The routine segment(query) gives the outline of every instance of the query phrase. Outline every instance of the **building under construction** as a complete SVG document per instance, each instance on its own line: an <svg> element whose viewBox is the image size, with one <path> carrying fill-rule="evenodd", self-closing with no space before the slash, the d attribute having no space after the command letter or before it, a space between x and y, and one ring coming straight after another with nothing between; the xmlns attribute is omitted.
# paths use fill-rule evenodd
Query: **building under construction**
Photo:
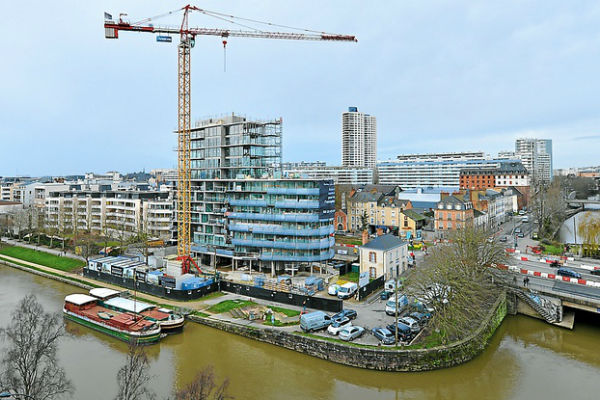
<svg viewBox="0 0 600 400"><path fill-rule="evenodd" d="M228 264L235 268L243 265L251 268L276 272L297 269L299 264L329 260L333 255L334 186L332 180L284 179L281 174L281 120L265 121L249 121L244 117L233 115L200 121L190 131L191 203L191 213L192 253L199 257L203 264Z"/></svg>

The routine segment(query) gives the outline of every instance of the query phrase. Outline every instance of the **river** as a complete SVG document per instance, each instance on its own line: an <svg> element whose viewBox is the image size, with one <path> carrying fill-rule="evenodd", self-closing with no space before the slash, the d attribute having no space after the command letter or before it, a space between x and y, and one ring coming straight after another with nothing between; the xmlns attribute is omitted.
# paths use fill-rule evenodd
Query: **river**
<svg viewBox="0 0 600 400"><path fill-rule="evenodd" d="M219 378L229 377L230 391L237 399L464 399L597 399L600 392L600 352L597 347L600 337L600 319L577 315L574 331L556 328L529 317L507 317L494 336L488 349L474 360L455 368L419 373L392 373L369 371L339 365L188 322L182 334L169 336L159 344L146 347L151 362L152 388L161 396L166 397L172 389L188 382L197 371L212 363ZM72 335L62 340L59 350L60 361L75 386L74 399L112 399L116 393L116 374L125 361L127 344L67 321L67 331ZM78 288L0 265L0 327L10 323L10 312L25 294L34 292L47 311L60 312L65 295L83 291Z"/></svg>

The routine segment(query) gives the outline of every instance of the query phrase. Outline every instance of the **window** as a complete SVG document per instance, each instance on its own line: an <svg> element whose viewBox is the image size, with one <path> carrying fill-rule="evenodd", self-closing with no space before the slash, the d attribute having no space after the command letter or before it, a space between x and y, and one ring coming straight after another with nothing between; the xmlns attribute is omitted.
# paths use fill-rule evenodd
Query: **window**
<svg viewBox="0 0 600 400"><path fill-rule="evenodd" d="M370 223L373 224L374 224L374 218L371 217L370 219Z"/></svg>
<svg viewBox="0 0 600 400"><path fill-rule="evenodd" d="M370 263L376 263L377 261L377 256L375 252L369 252L368 258Z"/></svg>

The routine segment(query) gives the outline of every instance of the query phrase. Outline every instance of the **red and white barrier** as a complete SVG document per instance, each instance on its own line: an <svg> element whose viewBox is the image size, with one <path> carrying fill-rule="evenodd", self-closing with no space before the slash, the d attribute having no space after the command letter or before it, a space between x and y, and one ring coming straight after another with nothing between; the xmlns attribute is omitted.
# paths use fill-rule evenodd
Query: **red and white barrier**
<svg viewBox="0 0 600 400"><path fill-rule="evenodd" d="M552 280L559 280L570 283L600 288L600 282L592 281L584 279L573 278L565 276L555 274L536 271L525 269L518 266L512 265L507 266L503 265L501 266L497 266L501 269L508 269L509 271L519 273L523 275L528 275L541 278ZM595 268L600 269L600 266Z"/></svg>

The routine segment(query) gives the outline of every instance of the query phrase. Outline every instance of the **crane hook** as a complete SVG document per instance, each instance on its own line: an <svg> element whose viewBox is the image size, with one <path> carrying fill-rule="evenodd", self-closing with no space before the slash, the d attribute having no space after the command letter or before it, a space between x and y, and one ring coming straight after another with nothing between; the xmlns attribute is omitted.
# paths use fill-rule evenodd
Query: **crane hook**
<svg viewBox="0 0 600 400"><path fill-rule="evenodd" d="M227 40L223 40L222 43L223 43L224 55L224 72L226 72L226 50Z"/></svg>

